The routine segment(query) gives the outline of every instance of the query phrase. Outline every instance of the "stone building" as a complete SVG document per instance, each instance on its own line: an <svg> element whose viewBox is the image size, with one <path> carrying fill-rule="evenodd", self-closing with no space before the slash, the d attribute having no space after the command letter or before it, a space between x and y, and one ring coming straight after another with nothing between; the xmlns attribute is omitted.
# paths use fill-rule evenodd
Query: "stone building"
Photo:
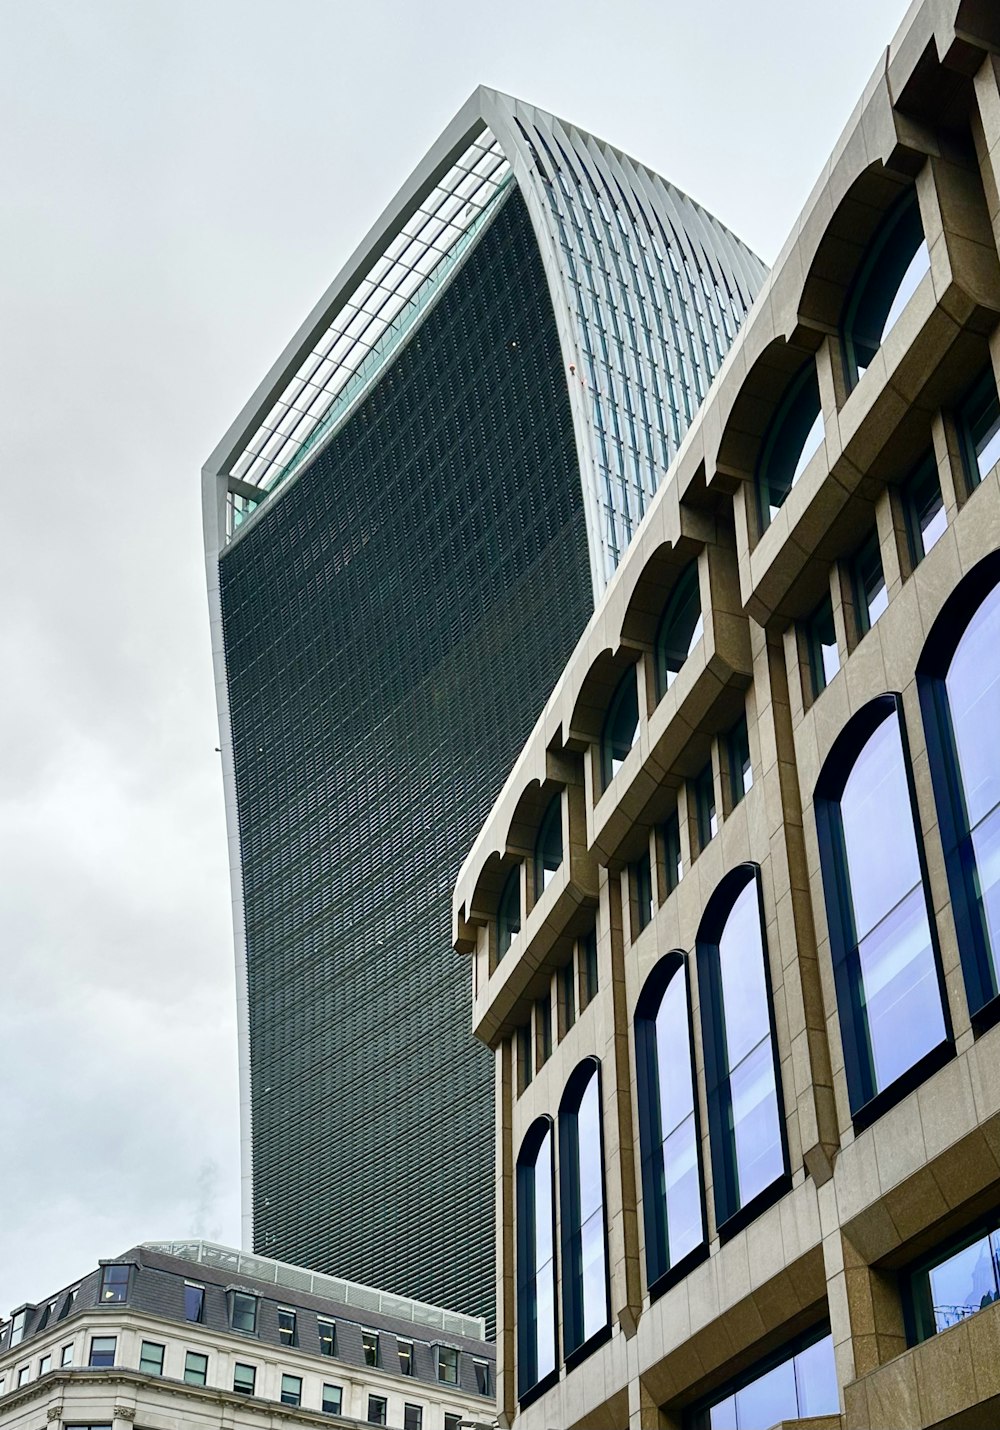
<svg viewBox="0 0 1000 1430"><path fill-rule="evenodd" d="M555 1426L763 1430L778 1420L846 1430L984 1427L1000 1423L1000 420L1000 6L967 0L914 3L872 77L632 544L570 660L460 873L454 898L455 946L473 959L475 1032L494 1050L497 1105L499 1400L505 1423L532 1430Z"/></svg>
<svg viewBox="0 0 1000 1430"><path fill-rule="evenodd" d="M101 1264L90 1274L34 1304L17 1307L0 1330L0 1427L4 1430L203 1430L262 1430L266 1427L382 1425L407 1430L484 1430L494 1421L494 1348L485 1338L482 1320L206 1242L147 1243Z"/></svg>

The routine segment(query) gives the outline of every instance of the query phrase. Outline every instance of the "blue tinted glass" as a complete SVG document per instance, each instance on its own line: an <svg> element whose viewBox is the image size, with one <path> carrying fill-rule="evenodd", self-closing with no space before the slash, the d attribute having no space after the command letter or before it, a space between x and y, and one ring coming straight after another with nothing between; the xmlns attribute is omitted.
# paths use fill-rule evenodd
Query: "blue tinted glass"
<svg viewBox="0 0 1000 1430"><path fill-rule="evenodd" d="M798 1398L798 1417L803 1418L825 1415L836 1415L839 1411L839 1392L832 1337L828 1335L801 1352L795 1358L795 1370Z"/></svg>
<svg viewBox="0 0 1000 1430"><path fill-rule="evenodd" d="M552 1135L550 1130L545 1136L537 1155L534 1169L535 1197L535 1291L533 1308L535 1315L535 1338L538 1381L555 1369L555 1298L552 1226Z"/></svg>
<svg viewBox="0 0 1000 1430"><path fill-rule="evenodd" d="M603 1212L599 1209L583 1222L581 1229L581 1250L583 1305L583 1339L587 1339L606 1324L607 1316L606 1279Z"/></svg>
<svg viewBox="0 0 1000 1430"><path fill-rule="evenodd" d="M944 1039L946 1032L922 886L914 889L858 946L865 1010L875 1074L876 1090L884 1088Z"/></svg>
<svg viewBox="0 0 1000 1430"><path fill-rule="evenodd" d="M783 1161L773 1059L769 1036L731 1074L730 1081L739 1196L740 1204L745 1204L783 1174Z"/></svg>
<svg viewBox="0 0 1000 1430"><path fill-rule="evenodd" d="M929 252L926 240L922 240L904 274L893 300L880 336L881 343L895 325L923 278L930 268Z"/></svg>
<svg viewBox="0 0 1000 1430"><path fill-rule="evenodd" d="M719 944L728 1067L732 1068L769 1033L768 1010L756 882L751 879L735 900Z"/></svg>
<svg viewBox="0 0 1000 1430"><path fill-rule="evenodd" d="M737 1418L736 1396L732 1395L712 1407L709 1413L708 1422L709 1430L739 1430Z"/></svg>
<svg viewBox="0 0 1000 1430"><path fill-rule="evenodd" d="M674 974L663 995L655 1020L661 1133L665 1136L689 1116L693 1107L685 970L682 965Z"/></svg>
<svg viewBox="0 0 1000 1430"><path fill-rule="evenodd" d="M766 1430L784 1420L797 1419L797 1401L793 1360L788 1360L769 1371L755 1381L737 1392L736 1397L739 1430Z"/></svg>
<svg viewBox="0 0 1000 1430"><path fill-rule="evenodd" d="M536 1271L552 1260L553 1251L552 1236L552 1188L551 1131L545 1137L537 1153L534 1168L535 1218L535 1267Z"/></svg>
<svg viewBox="0 0 1000 1430"><path fill-rule="evenodd" d="M858 756L841 797L840 806L846 850L856 938L861 940L921 879L904 761L897 717L892 713L875 730Z"/></svg>
<svg viewBox="0 0 1000 1430"><path fill-rule="evenodd" d="M980 904L986 936L991 951L994 970L996 974L996 950L1000 949L1000 808L984 819L972 833L972 842L975 858L975 889Z"/></svg>
<svg viewBox="0 0 1000 1430"><path fill-rule="evenodd" d="M601 1137L598 1080L596 1070L590 1077L578 1108L577 1119L579 1154L580 1204L581 1220L585 1220L596 1210L601 1210L603 1201L601 1156Z"/></svg>
<svg viewBox="0 0 1000 1430"><path fill-rule="evenodd" d="M663 1147L665 1193L670 1264L675 1264L704 1240L695 1121L693 1113L666 1137Z"/></svg>
<svg viewBox="0 0 1000 1430"><path fill-rule="evenodd" d="M946 1260L929 1273L935 1330L942 1331L994 1301L997 1297L997 1274L989 1236L984 1237Z"/></svg>
<svg viewBox="0 0 1000 1430"><path fill-rule="evenodd" d="M946 683L969 823L972 827L1000 802L1000 650L1000 588L999 584L985 598L959 642L949 669Z"/></svg>

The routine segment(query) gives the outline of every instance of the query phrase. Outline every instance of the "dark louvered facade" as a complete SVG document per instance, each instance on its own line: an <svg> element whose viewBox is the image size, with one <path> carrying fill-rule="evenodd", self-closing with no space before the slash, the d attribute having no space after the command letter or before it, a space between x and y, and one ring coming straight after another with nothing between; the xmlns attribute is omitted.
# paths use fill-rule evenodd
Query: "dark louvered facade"
<svg viewBox="0 0 1000 1430"><path fill-rule="evenodd" d="M242 862L251 1047L254 1243L258 1252L490 1317L493 1299L493 1107L491 1058L470 1034L468 968L451 950L449 896L460 864L593 608L582 492L564 370L549 292L524 203L513 187L450 283L347 422L220 557L220 581Z"/></svg>

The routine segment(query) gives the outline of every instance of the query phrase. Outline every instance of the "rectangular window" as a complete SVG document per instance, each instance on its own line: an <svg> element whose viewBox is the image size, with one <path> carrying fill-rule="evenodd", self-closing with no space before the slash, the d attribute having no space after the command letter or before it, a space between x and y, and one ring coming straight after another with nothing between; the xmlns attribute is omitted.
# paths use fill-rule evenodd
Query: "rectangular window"
<svg viewBox="0 0 1000 1430"><path fill-rule="evenodd" d="M518 1026L516 1037L517 1051L517 1064L518 1086L519 1092L523 1092L532 1081L533 1069L531 1038L531 1023Z"/></svg>
<svg viewBox="0 0 1000 1430"><path fill-rule="evenodd" d="M400 1370L403 1375L410 1376L414 1375L414 1347L412 1342L398 1339L397 1342L400 1366Z"/></svg>
<svg viewBox="0 0 1000 1430"><path fill-rule="evenodd" d="M116 1336L93 1336L90 1342L89 1366L93 1368L110 1367L115 1364L116 1344Z"/></svg>
<svg viewBox="0 0 1000 1430"><path fill-rule="evenodd" d="M163 1376L165 1347L161 1344L144 1340L141 1342L139 1368L140 1372L152 1376Z"/></svg>
<svg viewBox="0 0 1000 1430"><path fill-rule="evenodd" d="M25 1332L27 1317L27 1310L22 1310L13 1315L10 1335L9 1348L13 1348L23 1340Z"/></svg>
<svg viewBox="0 0 1000 1430"><path fill-rule="evenodd" d="M486 1361L474 1359L473 1363L475 1372L478 1394L485 1396L492 1395L490 1364Z"/></svg>
<svg viewBox="0 0 1000 1430"><path fill-rule="evenodd" d="M45 1306L37 1324L34 1328L33 1334L36 1334L47 1327L53 1311L55 1307L55 1302L48 1302Z"/></svg>
<svg viewBox="0 0 1000 1430"><path fill-rule="evenodd" d="M67 1367L73 1365L74 1351L73 1344L71 1343L62 1347L60 1363L62 1367Z"/></svg>
<svg viewBox="0 0 1000 1430"><path fill-rule="evenodd" d="M915 1338L919 1343L1000 1300L1000 1282L997 1277L1000 1264L1000 1230L986 1229L951 1245L951 1249L943 1254L939 1251L918 1265L910 1276Z"/></svg>
<svg viewBox="0 0 1000 1430"><path fill-rule="evenodd" d="M332 1357L335 1353L336 1335L336 1327L335 1322L324 1319L318 1319L317 1324L319 1347L321 1355Z"/></svg>
<svg viewBox="0 0 1000 1430"><path fill-rule="evenodd" d="M828 594L821 602L806 623L805 631L808 654L813 697L818 697L841 668L831 599Z"/></svg>
<svg viewBox="0 0 1000 1430"><path fill-rule="evenodd" d="M297 1331L297 1320L295 1311L279 1307L277 1313L279 1340L283 1346L293 1347L298 1344Z"/></svg>
<svg viewBox="0 0 1000 1430"><path fill-rule="evenodd" d="M417 1405L406 1403L404 1406L404 1413L403 1430L422 1430L422 1407Z"/></svg>
<svg viewBox="0 0 1000 1430"><path fill-rule="evenodd" d="M52 1366L52 1360L51 1353L40 1358L38 1371L39 1377L43 1376L51 1370Z"/></svg>
<svg viewBox="0 0 1000 1430"><path fill-rule="evenodd" d="M207 1382L208 1356L205 1354L188 1351L185 1357L185 1363L183 1379L186 1383L198 1386L205 1386Z"/></svg>
<svg viewBox="0 0 1000 1430"><path fill-rule="evenodd" d="M904 485L902 494L912 563L914 568L945 532L947 525L937 466L933 455L929 455L913 472Z"/></svg>
<svg viewBox="0 0 1000 1430"><path fill-rule="evenodd" d="M679 816L676 808L668 817L662 827L666 889L668 894L672 892L680 882L683 872Z"/></svg>
<svg viewBox="0 0 1000 1430"><path fill-rule="evenodd" d="M988 368L976 383L963 402L958 413L958 422L963 442L969 488L977 487L1000 458L1000 401L992 368Z"/></svg>
<svg viewBox="0 0 1000 1430"><path fill-rule="evenodd" d="M253 1334L256 1333L258 1298L252 1294L232 1292L231 1323L232 1329Z"/></svg>
<svg viewBox="0 0 1000 1430"><path fill-rule="evenodd" d="M70 1312L73 1308L79 1292L79 1287L74 1287L67 1291L66 1297L57 1319L61 1320L68 1316Z"/></svg>
<svg viewBox="0 0 1000 1430"><path fill-rule="evenodd" d="M574 962L572 958L560 971L559 978L560 1002L563 1036L576 1022L576 978Z"/></svg>
<svg viewBox="0 0 1000 1430"><path fill-rule="evenodd" d="M281 1378L280 1402L285 1405L297 1407L301 1405L302 1389L302 1378L291 1374L283 1374Z"/></svg>
<svg viewBox="0 0 1000 1430"><path fill-rule="evenodd" d="M839 1395L831 1335L827 1334L821 1338L799 1343L800 1348L778 1360L772 1359L752 1368L695 1412L690 1419L691 1430L719 1430L723 1427L745 1425L766 1426L838 1413Z"/></svg>
<svg viewBox="0 0 1000 1430"><path fill-rule="evenodd" d="M17 1386L20 1387L27 1383L30 1379L30 1366L26 1365L18 1369L17 1376Z"/></svg>
<svg viewBox="0 0 1000 1430"><path fill-rule="evenodd" d="M340 1415L342 1411L343 1392L342 1387L330 1384L324 1384L322 1392L322 1411L327 1414Z"/></svg>
<svg viewBox="0 0 1000 1430"><path fill-rule="evenodd" d="M387 1400L383 1397L369 1394L367 1420L370 1424L385 1426L387 1422Z"/></svg>
<svg viewBox="0 0 1000 1430"><path fill-rule="evenodd" d="M184 1287L184 1305L185 1319L190 1322L199 1323L203 1321L204 1311L204 1287L193 1283L185 1282Z"/></svg>
<svg viewBox="0 0 1000 1430"><path fill-rule="evenodd" d="M858 632L859 638L867 633L887 607L888 598L877 531L873 531L869 537L856 553L852 563L852 574Z"/></svg>
<svg viewBox="0 0 1000 1430"><path fill-rule="evenodd" d="M580 951L582 974L582 988L581 1005L586 1008L596 995L599 988L597 939L596 928L587 933L580 941Z"/></svg>
<svg viewBox="0 0 1000 1430"><path fill-rule="evenodd" d="M377 1332L368 1330L362 1330L362 1342L365 1364L369 1366L379 1366L379 1336Z"/></svg>
<svg viewBox="0 0 1000 1430"><path fill-rule="evenodd" d="M251 1396L255 1395L256 1371L256 1366L243 1363L235 1363L234 1370L233 1388L234 1392Z"/></svg>
<svg viewBox="0 0 1000 1430"><path fill-rule="evenodd" d="M444 1430L461 1430L462 1417L458 1414L450 1413L446 1412L444 1418Z"/></svg>
<svg viewBox="0 0 1000 1430"><path fill-rule="evenodd" d="M536 1042L536 1048L539 1068L552 1056L551 996L547 994L535 1002Z"/></svg>
<svg viewBox="0 0 1000 1430"><path fill-rule="evenodd" d="M437 1349L437 1377L440 1382L453 1385L458 1385L458 1351L454 1348L440 1345Z"/></svg>
<svg viewBox="0 0 1000 1430"><path fill-rule="evenodd" d="M653 918L653 892L650 855L648 850L630 865L630 890L636 917L636 934L646 928Z"/></svg>
<svg viewBox="0 0 1000 1430"><path fill-rule="evenodd" d="M727 743L732 805L734 809L753 785L753 774L750 753L747 721L744 715L730 731Z"/></svg>
<svg viewBox="0 0 1000 1430"><path fill-rule="evenodd" d="M713 772L710 760L695 780L695 802L699 848L704 850L718 831L718 825Z"/></svg>
<svg viewBox="0 0 1000 1430"><path fill-rule="evenodd" d="M124 1303L127 1299L130 1270L129 1265L104 1265L102 1272L99 1300L102 1304L107 1303Z"/></svg>

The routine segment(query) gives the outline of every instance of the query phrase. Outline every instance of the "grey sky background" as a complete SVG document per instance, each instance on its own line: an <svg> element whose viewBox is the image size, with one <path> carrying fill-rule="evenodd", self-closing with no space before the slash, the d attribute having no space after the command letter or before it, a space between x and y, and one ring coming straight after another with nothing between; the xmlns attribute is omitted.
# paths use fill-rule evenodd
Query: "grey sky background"
<svg viewBox="0 0 1000 1430"><path fill-rule="evenodd" d="M668 176L772 262L904 10L903 0L659 0L514 0L498 5L396 0L0 0L0 434L3 457L0 564L0 1314L54 1290L140 1239L198 1235L234 1243L239 1239L236 1049L228 873L202 555L199 467L286 341L404 178L478 82L511 91L596 133Z"/></svg>

